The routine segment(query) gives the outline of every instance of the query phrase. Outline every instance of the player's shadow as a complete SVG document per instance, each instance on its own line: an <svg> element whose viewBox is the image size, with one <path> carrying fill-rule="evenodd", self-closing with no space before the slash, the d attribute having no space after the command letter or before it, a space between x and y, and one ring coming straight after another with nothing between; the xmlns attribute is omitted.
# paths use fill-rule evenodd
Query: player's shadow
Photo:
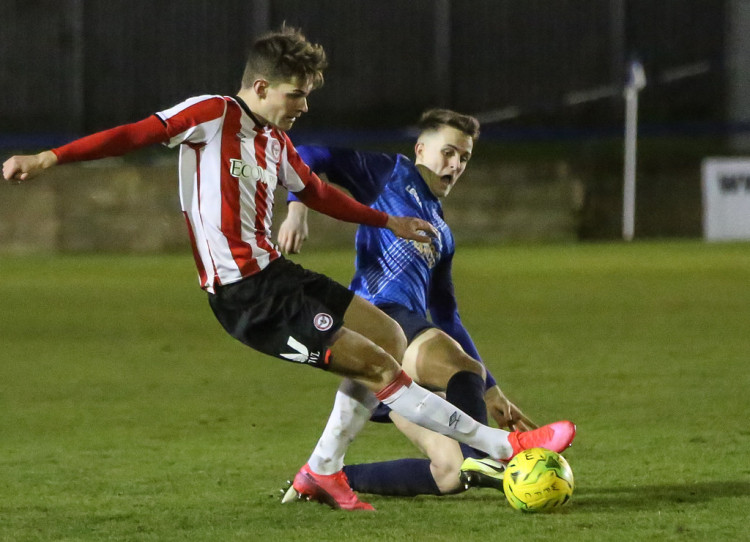
<svg viewBox="0 0 750 542"><path fill-rule="evenodd" d="M721 498L750 496L750 481L714 481L677 484L651 485L633 485L625 487L603 488L577 487L574 494L574 503L577 508L584 508L590 511L608 510L614 507L638 510L645 509L652 509L660 504L685 504L706 502Z"/></svg>

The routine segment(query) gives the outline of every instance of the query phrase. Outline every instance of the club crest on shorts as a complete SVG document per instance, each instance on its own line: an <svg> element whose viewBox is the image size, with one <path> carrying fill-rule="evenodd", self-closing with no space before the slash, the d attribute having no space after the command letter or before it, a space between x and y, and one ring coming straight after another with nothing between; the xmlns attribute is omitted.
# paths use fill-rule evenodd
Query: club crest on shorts
<svg viewBox="0 0 750 542"><path fill-rule="evenodd" d="M333 323L333 318L329 314L323 313L318 313L314 318L313 322L316 329L323 331L327 331L332 327Z"/></svg>

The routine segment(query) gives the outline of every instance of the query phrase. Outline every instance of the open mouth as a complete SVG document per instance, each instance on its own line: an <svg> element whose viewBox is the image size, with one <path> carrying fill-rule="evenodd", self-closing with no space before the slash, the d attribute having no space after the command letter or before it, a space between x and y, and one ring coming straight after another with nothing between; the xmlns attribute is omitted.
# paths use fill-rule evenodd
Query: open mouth
<svg viewBox="0 0 750 542"><path fill-rule="evenodd" d="M452 182L453 178L451 175L443 175L441 178L442 182L446 184L450 184Z"/></svg>

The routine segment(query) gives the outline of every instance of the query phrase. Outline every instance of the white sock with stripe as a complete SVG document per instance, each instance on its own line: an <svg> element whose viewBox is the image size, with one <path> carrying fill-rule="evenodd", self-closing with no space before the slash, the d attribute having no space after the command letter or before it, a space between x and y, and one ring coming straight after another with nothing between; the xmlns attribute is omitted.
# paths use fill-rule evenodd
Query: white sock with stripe
<svg viewBox="0 0 750 542"><path fill-rule="evenodd" d="M337 391L333 408L323 432L308 462L310 469L317 474L329 475L337 472L343 468L345 455L349 445L364 426L379 403L374 394L363 385L349 379L345 379Z"/></svg>
<svg viewBox="0 0 750 542"><path fill-rule="evenodd" d="M508 432L481 424L447 401L416 384L403 370L394 381L376 394L377 398L396 412L418 425L450 437L489 454L491 458L500 459L509 457L514 453L508 441Z"/></svg>

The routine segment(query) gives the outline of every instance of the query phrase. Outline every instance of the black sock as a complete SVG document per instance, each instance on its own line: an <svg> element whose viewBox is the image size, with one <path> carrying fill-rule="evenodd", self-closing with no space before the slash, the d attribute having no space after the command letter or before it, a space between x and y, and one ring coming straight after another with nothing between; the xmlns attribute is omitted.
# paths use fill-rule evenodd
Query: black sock
<svg viewBox="0 0 750 542"><path fill-rule="evenodd" d="M446 400L457 407L480 423L487 425L487 409L484 399L485 383L481 376L475 373L468 371L460 371L452 376L446 387ZM486 454L460 442L460 446L464 457L473 457L475 458L486 457Z"/></svg>
<svg viewBox="0 0 750 542"><path fill-rule="evenodd" d="M441 495L440 491L430 471L430 461L426 459L402 459L377 463L357 464L344 466L343 470L346 475L353 490L368 493L396 496L412 496L424 494L433 495Z"/></svg>

